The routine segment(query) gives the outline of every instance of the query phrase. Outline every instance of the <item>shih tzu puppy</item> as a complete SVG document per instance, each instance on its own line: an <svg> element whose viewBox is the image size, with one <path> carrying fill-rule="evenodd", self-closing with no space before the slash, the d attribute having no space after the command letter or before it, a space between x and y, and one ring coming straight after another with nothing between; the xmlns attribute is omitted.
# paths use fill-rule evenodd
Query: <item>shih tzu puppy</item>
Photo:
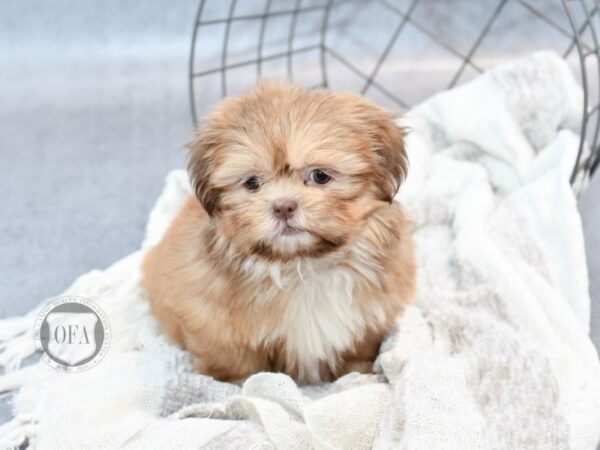
<svg viewBox="0 0 600 450"><path fill-rule="evenodd" d="M305 90L301 86L263 81L256 89L238 98L226 98L219 108L207 117L190 148L189 172L195 195L190 197L159 244L148 252L143 265L144 283L154 314L169 337L197 357L197 370L221 380L239 382L257 371L278 371L286 373L302 384L335 379L349 371L369 372L380 345L395 324L395 320L415 294L416 270L409 220L400 205L393 200L407 169L403 129L396 124L392 115L357 95Z"/></svg>

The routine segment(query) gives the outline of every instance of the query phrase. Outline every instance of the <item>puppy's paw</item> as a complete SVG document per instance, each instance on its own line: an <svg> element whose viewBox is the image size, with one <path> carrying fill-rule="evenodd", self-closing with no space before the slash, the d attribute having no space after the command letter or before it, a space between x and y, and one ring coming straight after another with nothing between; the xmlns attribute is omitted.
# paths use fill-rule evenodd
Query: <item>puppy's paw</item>
<svg viewBox="0 0 600 450"><path fill-rule="evenodd" d="M341 369L340 374L347 374L352 372L356 372L364 374L369 374L373 373L373 361L367 360L350 360L345 362Z"/></svg>

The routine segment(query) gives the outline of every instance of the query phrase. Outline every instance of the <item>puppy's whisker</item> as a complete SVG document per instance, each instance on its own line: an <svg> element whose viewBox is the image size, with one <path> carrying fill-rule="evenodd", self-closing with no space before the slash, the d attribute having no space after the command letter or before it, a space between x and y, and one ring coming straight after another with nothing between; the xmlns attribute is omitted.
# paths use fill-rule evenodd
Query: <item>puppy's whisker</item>
<svg viewBox="0 0 600 450"><path fill-rule="evenodd" d="M303 276L302 271L301 264L302 264L301 260L298 260L296 266L298 275L304 286L305 284L306 286L306 282Z"/></svg>

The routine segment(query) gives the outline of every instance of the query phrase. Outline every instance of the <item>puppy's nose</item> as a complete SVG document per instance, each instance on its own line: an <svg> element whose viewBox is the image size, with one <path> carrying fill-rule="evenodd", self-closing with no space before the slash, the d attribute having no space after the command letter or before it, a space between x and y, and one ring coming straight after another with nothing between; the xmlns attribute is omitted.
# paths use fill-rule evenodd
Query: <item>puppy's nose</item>
<svg viewBox="0 0 600 450"><path fill-rule="evenodd" d="M281 220L287 220L291 218L294 214L297 209L298 205L296 201L287 199L282 199L274 202L272 206L274 216Z"/></svg>

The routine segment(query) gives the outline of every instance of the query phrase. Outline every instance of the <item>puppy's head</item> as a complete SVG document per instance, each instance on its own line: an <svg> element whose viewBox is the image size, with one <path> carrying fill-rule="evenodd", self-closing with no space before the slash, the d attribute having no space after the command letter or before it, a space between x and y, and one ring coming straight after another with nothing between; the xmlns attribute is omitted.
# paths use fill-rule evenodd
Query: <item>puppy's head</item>
<svg viewBox="0 0 600 450"><path fill-rule="evenodd" d="M263 81L256 89L241 97L226 99L218 109L207 117L190 149L189 171L196 194L206 211L218 224L218 230L226 236L238 251L276 260L298 257L317 257L336 250L349 242L361 231L370 215L392 201L406 172L407 164L402 129L395 124L393 114L384 111L359 96L348 94L335 95L325 91L309 91L299 86Z"/></svg>

